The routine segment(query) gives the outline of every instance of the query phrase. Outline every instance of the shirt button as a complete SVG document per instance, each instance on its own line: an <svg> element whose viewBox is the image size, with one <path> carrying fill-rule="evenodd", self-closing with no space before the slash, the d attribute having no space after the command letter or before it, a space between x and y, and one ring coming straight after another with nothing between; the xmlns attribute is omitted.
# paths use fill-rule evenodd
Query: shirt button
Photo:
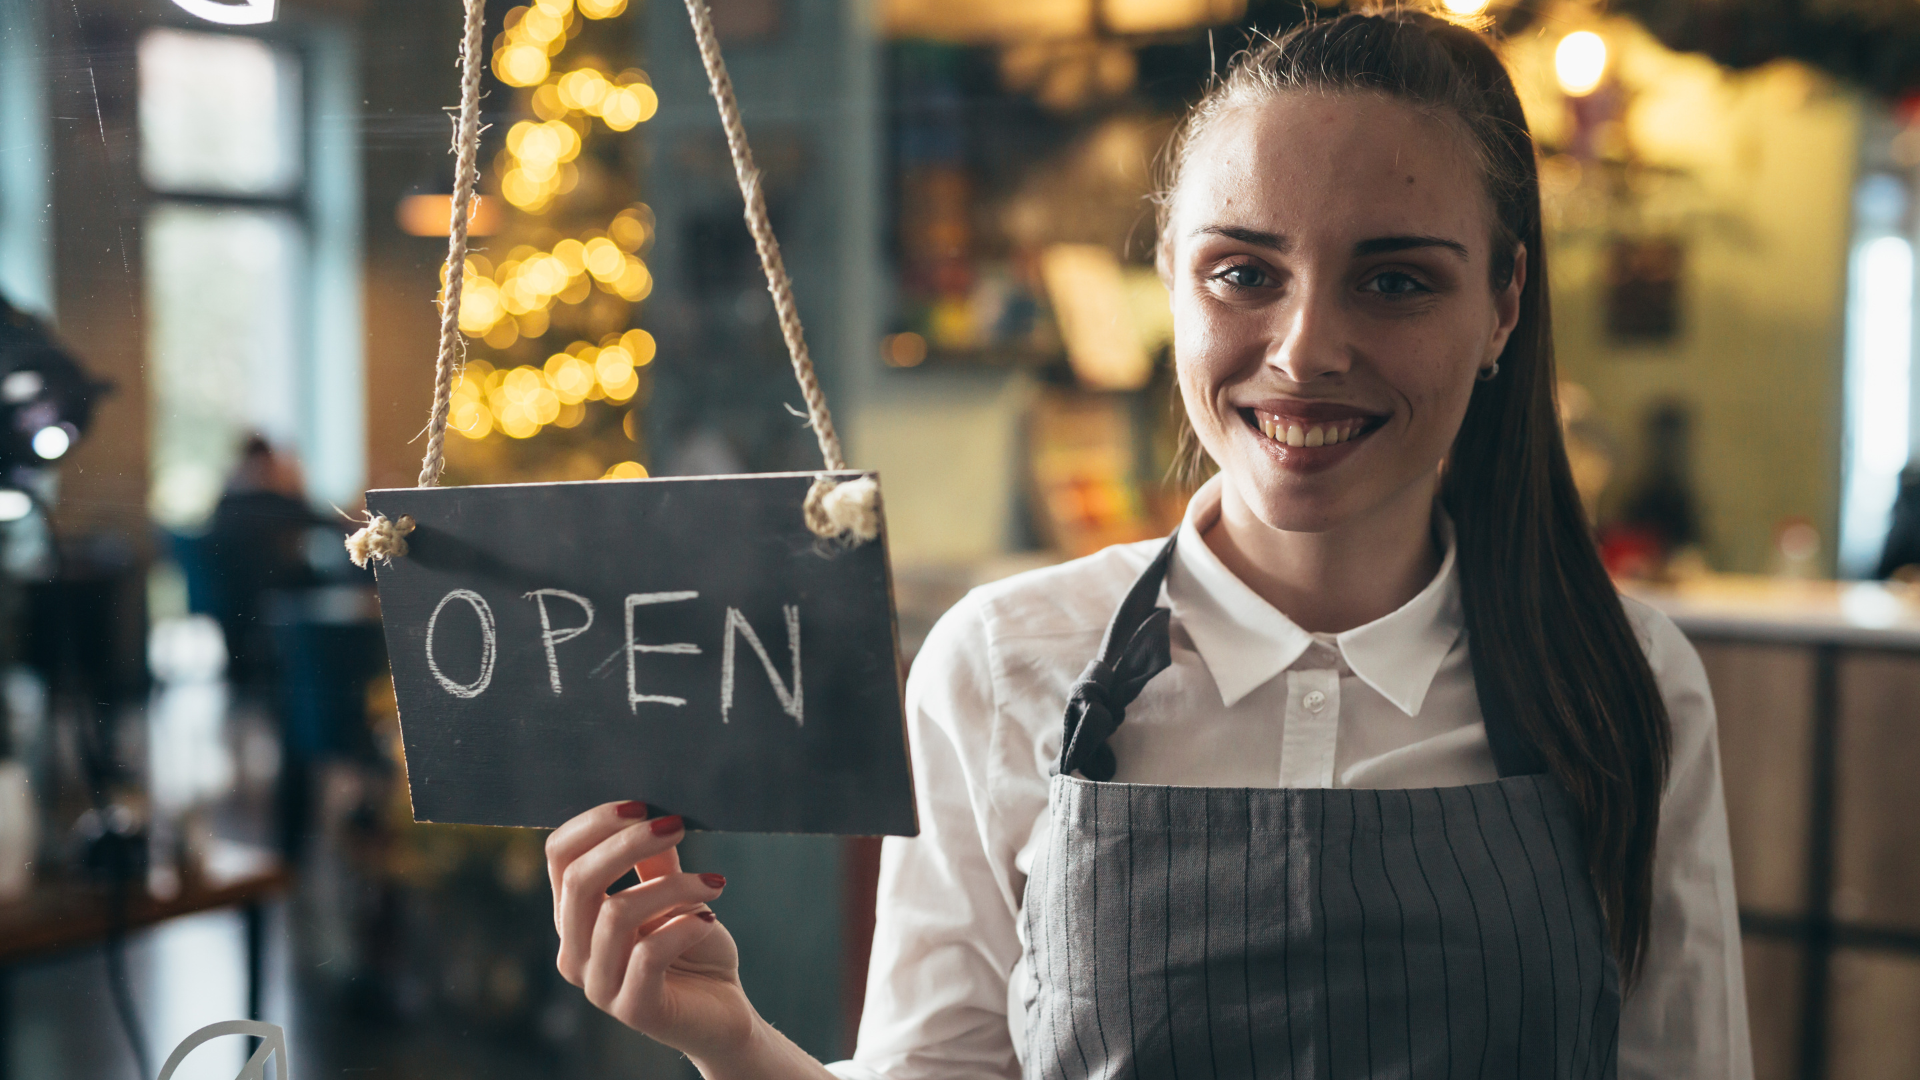
<svg viewBox="0 0 1920 1080"><path fill-rule="evenodd" d="M1324 709L1327 699L1326 695L1322 691L1315 690L1303 695L1302 702L1309 712L1318 713Z"/></svg>

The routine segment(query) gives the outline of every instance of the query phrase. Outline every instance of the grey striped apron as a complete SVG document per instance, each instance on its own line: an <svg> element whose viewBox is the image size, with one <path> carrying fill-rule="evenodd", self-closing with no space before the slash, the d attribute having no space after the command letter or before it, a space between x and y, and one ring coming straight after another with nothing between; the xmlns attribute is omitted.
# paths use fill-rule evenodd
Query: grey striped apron
<svg viewBox="0 0 1920 1080"><path fill-rule="evenodd" d="M1029 1080L1100 1077L1513 1078L1614 1077L1620 1001L1618 976L1570 800L1503 713L1485 712L1501 780L1476 785L1402 790L1194 788L1110 783L1116 765L1107 741L1142 686L1169 663L1168 611L1155 605L1174 543L1170 539L1114 616L1100 654L1073 689L1062 755L1050 792L1051 838L1028 878L1024 906L1030 979L1024 1071Z"/></svg>

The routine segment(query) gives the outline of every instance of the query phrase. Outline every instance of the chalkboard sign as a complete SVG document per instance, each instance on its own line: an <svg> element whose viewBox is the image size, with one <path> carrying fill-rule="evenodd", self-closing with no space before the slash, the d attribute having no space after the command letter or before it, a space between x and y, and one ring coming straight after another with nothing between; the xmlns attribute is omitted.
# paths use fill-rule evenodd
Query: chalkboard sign
<svg viewBox="0 0 1920 1080"><path fill-rule="evenodd" d="M814 473L380 490L368 493L368 508L391 519L414 518L406 554L376 569L416 820L549 828L602 801L637 799L686 818L692 829L911 836L916 830L904 732L893 604L885 538L854 546L822 541L805 527L801 508Z"/></svg>

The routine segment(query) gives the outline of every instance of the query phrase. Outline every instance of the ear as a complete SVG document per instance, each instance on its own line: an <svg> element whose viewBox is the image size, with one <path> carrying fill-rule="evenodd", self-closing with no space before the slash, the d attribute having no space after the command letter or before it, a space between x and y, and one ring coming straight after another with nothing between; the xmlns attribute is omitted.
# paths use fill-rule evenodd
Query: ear
<svg viewBox="0 0 1920 1080"><path fill-rule="evenodd" d="M1523 243L1516 248L1513 273L1509 285L1495 293L1496 322L1482 365L1488 365L1497 361L1517 323L1520 311L1520 302L1527 276L1527 249Z"/></svg>

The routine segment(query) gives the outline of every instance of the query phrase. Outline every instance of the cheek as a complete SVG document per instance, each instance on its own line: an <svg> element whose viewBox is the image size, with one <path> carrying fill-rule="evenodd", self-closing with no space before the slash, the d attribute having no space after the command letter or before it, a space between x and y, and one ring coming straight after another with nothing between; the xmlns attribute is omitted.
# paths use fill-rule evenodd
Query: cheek
<svg viewBox="0 0 1920 1080"><path fill-rule="evenodd" d="M1463 415L1473 387L1478 355L1465 347L1435 349L1429 337L1425 342L1408 341L1405 349L1390 354L1395 360L1384 365L1381 374L1403 400L1408 411L1411 430L1421 438L1449 442Z"/></svg>
<svg viewBox="0 0 1920 1080"><path fill-rule="evenodd" d="M1251 366L1257 366L1257 344L1248 340L1244 328L1235 320L1222 318L1217 309L1188 294L1173 303L1174 326L1173 345L1183 387L1189 390L1200 389L1210 393Z"/></svg>

